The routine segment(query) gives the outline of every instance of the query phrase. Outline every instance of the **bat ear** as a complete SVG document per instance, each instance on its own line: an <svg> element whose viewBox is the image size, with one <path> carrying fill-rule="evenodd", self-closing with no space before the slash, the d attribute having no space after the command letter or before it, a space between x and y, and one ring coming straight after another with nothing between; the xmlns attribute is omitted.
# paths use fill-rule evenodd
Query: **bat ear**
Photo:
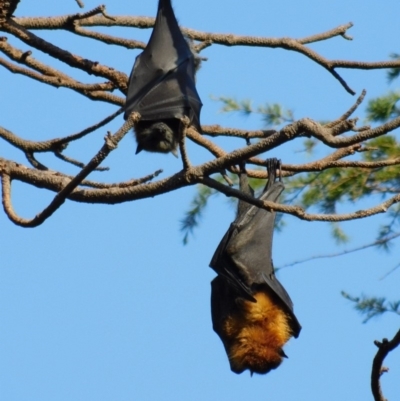
<svg viewBox="0 0 400 401"><path fill-rule="evenodd" d="M280 349L278 352L281 357L288 358L288 356L284 353L283 349Z"/></svg>
<svg viewBox="0 0 400 401"><path fill-rule="evenodd" d="M176 158L179 158L179 155L177 149L172 149L171 152Z"/></svg>
<svg viewBox="0 0 400 401"><path fill-rule="evenodd" d="M143 148L139 143L138 146L137 146L135 154L136 154L140 153L143 149Z"/></svg>

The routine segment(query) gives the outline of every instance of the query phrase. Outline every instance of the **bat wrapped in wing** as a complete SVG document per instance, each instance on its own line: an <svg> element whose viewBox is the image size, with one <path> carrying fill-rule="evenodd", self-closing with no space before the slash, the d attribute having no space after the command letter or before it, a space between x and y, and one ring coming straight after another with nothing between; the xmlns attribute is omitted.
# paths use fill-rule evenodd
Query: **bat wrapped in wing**
<svg viewBox="0 0 400 401"><path fill-rule="evenodd" d="M189 118L191 124L200 132L200 112L202 104L195 85L195 58L178 25L170 0L159 0L158 10L154 27L149 41L143 52L137 57L130 76L124 116L125 120L133 112L139 112L142 118L135 126L136 139L138 144L136 154L142 150L165 153L171 152L177 156L177 151L180 120L185 116Z"/></svg>
<svg viewBox="0 0 400 401"><path fill-rule="evenodd" d="M247 369L252 373L264 374L278 367L286 356L282 347L292 336L298 337L301 327L293 311L293 304L287 292L275 276L272 258L272 241L275 219L275 212L262 209L239 200L237 217L231 225L218 246L211 261L210 265L219 275L212 281L211 306L213 329L222 340L229 359L231 370L236 373L241 373ZM269 159L267 165L269 177L268 182L259 199L276 202L284 189L283 182L276 180L276 173L281 163L276 159ZM246 172L242 169L239 179L240 190L253 196L253 191L249 185Z"/></svg>

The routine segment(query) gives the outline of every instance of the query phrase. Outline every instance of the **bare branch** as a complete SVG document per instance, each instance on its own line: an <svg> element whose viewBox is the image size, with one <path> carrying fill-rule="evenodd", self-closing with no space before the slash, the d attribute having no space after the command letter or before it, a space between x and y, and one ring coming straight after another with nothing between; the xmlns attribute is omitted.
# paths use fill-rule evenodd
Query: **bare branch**
<svg viewBox="0 0 400 401"><path fill-rule="evenodd" d="M303 44L315 43L316 42L326 40L334 37L339 35L348 40L352 40L352 38L348 36L347 35L347 30L351 28L354 24L350 22L349 23L337 27L331 30L325 32L307 37L302 39L298 39L299 42Z"/></svg>
<svg viewBox="0 0 400 401"><path fill-rule="evenodd" d="M354 168L373 169L396 165L400 165L400 157L398 158L387 160L382 160L374 162L352 161L339 161L329 160L332 155L322 160L300 165L290 165L286 164L282 166L283 170L295 172L305 172L320 171L324 170L328 168ZM284 174L285 177L289 175Z"/></svg>
<svg viewBox="0 0 400 401"><path fill-rule="evenodd" d="M140 41L133 40L121 38L113 36L98 32L90 31L79 26L79 25L74 23L73 32L83 37L86 37L103 42L103 43L121 46L130 49L145 49L146 44Z"/></svg>
<svg viewBox="0 0 400 401"><path fill-rule="evenodd" d="M63 62L72 67L80 69L91 75L105 77L114 83L117 87L123 91L126 91L127 79L126 74L119 72L111 68L73 54L54 45L37 36L12 20L2 23L2 29L7 32L13 35L25 43Z"/></svg>
<svg viewBox="0 0 400 401"><path fill-rule="evenodd" d="M18 63L26 65L32 69L40 73L28 69L17 66L3 59L0 59L0 64L7 68L10 72L25 75L31 78L55 87L64 87L69 88L91 99L107 101L114 104L121 105L124 103L124 99L102 91L113 91L117 86L111 82L92 84L84 84L74 79L66 74L39 61L31 57L31 52L23 52L15 48L8 43L6 38L0 38L0 50L10 58Z"/></svg>
<svg viewBox="0 0 400 401"><path fill-rule="evenodd" d="M355 93L337 72L335 68L368 69L396 68L400 67L400 60L395 60L372 62L359 62L343 60L329 60L304 45L320 41L329 39L339 35L348 40L352 39L347 34L347 30L352 27L352 23L348 23L337 27L323 33L313 35L302 39L282 38L268 38L262 37L242 36L230 34L215 34L202 32L191 29L183 28L181 29L190 39L201 42L207 43L207 47L211 44L216 44L228 46L241 46L275 48L282 48L300 53L318 64L329 72L333 77L337 79L347 92L354 95ZM154 24L154 18L140 17L121 17L115 16L111 22L109 18L97 15L86 19L79 20L79 24L83 26L128 26L142 28L151 28ZM60 17L55 17L51 18L19 18L14 20L20 25L30 29L66 29L68 20ZM117 43L117 41L112 44L122 45L125 46L125 43Z"/></svg>
<svg viewBox="0 0 400 401"><path fill-rule="evenodd" d="M187 131L190 124L190 120L186 115L185 117L181 119L181 122L179 131L179 146L184 170L188 170L189 169L191 165L190 161L188 157L185 141Z"/></svg>
<svg viewBox="0 0 400 401"><path fill-rule="evenodd" d="M54 154L57 158L73 165L81 168L85 167L85 164L67 156L63 154L59 151L55 151ZM109 167L98 167L93 170L95 171L108 171L109 169Z"/></svg>
<svg viewBox="0 0 400 401"><path fill-rule="evenodd" d="M2 172L2 192L3 207L8 217L17 225L24 227L35 227L41 224L57 210L76 187L103 161L111 151L117 147L118 143L133 126L134 122L140 118L136 113L132 113L131 115L119 131L114 135L108 134L105 138L105 144L86 166L71 180L57 194L53 200L42 212L31 219L25 219L20 217L14 212L11 201L11 176L6 172Z"/></svg>
<svg viewBox="0 0 400 401"><path fill-rule="evenodd" d="M347 111L338 119L325 125L325 127L329 128L334 126L340 122L342 122L348 119L356 110L363 101L367 93L365 89L364 89L352 107Z"/></svg>
<svg viewBox="0 0 400 401"><path fill-rule="evenodd" d="M34 167L40 170L48 170L48 168L37 160L34 156L33 152L27 151L26 150L25 155L30 164Z"/></svg>
<svg viewBox="0 0 400 401"><path fill-rule="evenodd" d="M306 118L288 126L285 128L292 129L290 127L297 129L301 126L303 131L321 141L328 146L335 148L339 148L348 146L363 142L380 136L392 131L400 126L400 117L398 117L374 129L366 129L351 136L338 138L337 136L347 131L352 130L356 127L357 120L347 120L340 122L334 127L330 128L325 126L325 127Z"/></svg>
<svg viewBox="0 0 400 401"><path fill-rule="evenodd" d="M80 202L117 203L156 195L197 183L203 183L213 188L216 184L209 176L218 172L223 174L226 169L236 174L238 164L244 162L258 166L265 166L265 161L260 155L294 139L306 136L314 138L337 150L322 159L309 163L297 165L286 164L282 167L284 176L289 176L302 172L321 171L332 167L374 169L400 164L400 158L369 162L341 160L357 152L364 151L363 142L390 132L400 126L400 117L373 129L366 127L356 127L357 119L349 119L365 98L364 90L352 107L339 118L323 126L309 119L303 119L288 125L279 131L269 130L248 131L222 127L215 125L203 127L203 135L188 127L181 132L179 143L183 164L183 170L166 179L144 185L134 185L135 180L114 185L84 180L93 169L105 169L97 166L113 146L111 137L107 138L104 146L87 166L63 153L69 142L79 139L103 125L122 112L125 99L109 93L116 89L125 94L127 83L126 75L109 67L73 54L50 43L35 35L26 29L62 29L106 43L131 48L144 48L143 43L95 32L84 28L98 26L127 26L141 28L152 28L155 18L135 17L112 17L107 15L104 6L99 6L87 12L58 17L42 18L20 18L2 20L2 29L30 46L43 52L73 68L77 68L89 74L105 78L107 82L88 84L77 81L70 76L33 58L30 51L24 52L13 47L4 39L0 40L0 50L13 61L0 59L0 63L11 72L21 74L55 87L67 87L93 100L101 100L121 106L120 110L101 122L78 133L67 137L38 142L25 140L0 126L0 137L22 150L35 170L29 169L5 159L0 159L4 187L3 202L10 217L22 225L31 226L46 219L66 198ZM198 42L194 45L199 49L215 44L230 46L253 46L285 49L301 53L326 69L352 94L351 90L334 68L377 68L400 67L400 61L369 63L328 60L305 45L339 36L348 39L347 31L353 25L349 23L324 32L300 39L286 38L267 38L207 33L184 29L188 37ZM13 213L9 196L12 180L20 180L58 193L50 206L32 220L19 220ZM342 215L331 215L307 214L301 207L277 205L251 198L246 201L258 206L291 214L305 220L340 221L364 217L384 212L392 205L400 201L396 193L392 198L370 209ZM65 161L84 168L74 179L62 173L50 171L34 157L36 152L50 152ZM185 145L185 135L210 152L215 158L199 166L192 166L189 161ZM223 136L236 137L245 140L248 145L228 153L205 136ZM220 192L243 199L243 194L218 182ZM250 177L266 178L266 171L248 170ZM258 142L251 145L250 138L259 138ZM227 183L231 183L230 178L225 175ZM352 131L352 135L341 135Z"/></svg>
<svg viewBox="0 0 400 401"><path fill-rule="evenodd" d="M106 18L112 20L110 21L114 21L114 19L113 18L108 16L105 11L106 9L105 5L99 5L93 9L88 11L84 13L79 13L69 16L68 19L71 22L82 20L92 17L96 15L101 14Z"/></svg>
<svg viewBox="0 0 400 401"><path fill-rule="evenodd" d="M371 379L371 388L373 396L375 401L387 401L384 397L381 388L380 382L380 378L383 372L387 371L388 369L382 367L383 362L386 356L397 347L400 343L400 329L393 338L392 340L383 339L382 342L374 341L374 344L379 348L374 358L372 366Z"/></svg>
<svg viewBox="0 0 400 401"><path fill-rule="evenodd" d="M202 126L202 133L209 136L214 137L223 136L236 137L245 139L260 138L265 138L275 133L277 130L262 130L250 131L238 129L222 127L218 125L212 125L210 126Z"/></svg>
<svg viewBox="0 0 400 401"><path fill-rule="evenodd" d="M105 190L73 190L85 176L97 166L99 158L105 158L105 153L109 153L110 149L105 144L106 150L102 149L99 153L77 177L66 186L64 185L65 177L59 174L44 174L12 163L0 158L3 166L1 171L2 175L21 180L42 188L59 191L60 187L68 189L67 195L68 199L84 202L99 203L117 203L134 200L157 195L197 183L202 183L229 196L233 196L267 210L274 210L290 214L307 221L332 221L336 222L362 218L385 212L394 204L400 202L400 195L396 195L376 206L368 209L346 214L308 214L301 207L282 205L256 199L244 194L237 190L219 183L207 176L219 172L223 169L236 164L269 147L274 143L291 139L296 133L286 127L281 132L277 133L270 138L265 139L256 144L237 150L197 167L191 167L171 177L154 183L126 188L118 188L118 191ZM17 220L10 212L7 201L7 187L5 195L6 213L18 224L31 226L32 222ZM297 130L303 129L301 123ZM41 222L37 218L34 223Z"/></svg>
<svg viewBox="0 0 400 401"><path fill-rule="evenodd" d="M351 253L370 248L371 247L375 247L387 243L392 240L399 237L400 233L396 233L384 238L379 239L371 243L367 244L347 250L335 253L318 255L306 258L299 260L277 267L276 266L276 270L278 270L307 262L312 260L326 258L331 258L345 255Z"/></svg>
<svg viewBox="0 0 400 401"><path fill-rule="evenodd" d="M394 196L388 200L372 208L361 210L352 213L340 214L312 214L306 213L304 209L298 206L293 206L283 205L268 201L262 201L245 194L240 191L222 184L208 177L203 177L200 182L230 197L235 197L265 210L273 210L295 216L302 220L311 221L326 221L336 222L345 221L368 217L374 215L387 212L388 208L393 205L400 202L400 195Z"/></svg>
<svg viewBox="0 0 400 401"><path fill-rule="evenodd" d="M123 109L121 108L99 122L75 134L62 138L57 138L45 141L37 141L24 140L10 131L0 126L0 138L2 138L12 145L26 153L32 154L36 152L59 152L65 149L68 143L79 139L91 133L112 121L116 117L122 113Z"/></svg>

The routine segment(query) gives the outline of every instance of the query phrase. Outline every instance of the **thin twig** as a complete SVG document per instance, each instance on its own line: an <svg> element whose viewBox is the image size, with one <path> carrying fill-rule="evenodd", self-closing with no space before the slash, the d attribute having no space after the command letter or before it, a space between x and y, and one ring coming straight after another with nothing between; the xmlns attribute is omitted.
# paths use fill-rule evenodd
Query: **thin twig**
<svg viewBox="0 0 400 401"><path fill-rule="evenodd" d="M10 176L6 173L2 173L3 207L8 217L17 225L24 227L35 227L41 224L57 210L76 187L103 161L107 157L110 152L116 148L118 143L133 126L134 122L138 119L138 115L133 112L119 131L115 135L108 134L105 138L105 143L99 151L83 169L59 191L49 205L40 213L31 219L26 219L22 218L15 213L11 201L11 181Z"/></svg>
<svg viewBox="0 0 400 401"><path fill-rule="evenodd" d="M374 242L357 247L339 252L328 254L317 255L303 259L299 260L277 267L276 266L276 270L278 270L289 267L299 264L311 261L312 260L326 258L331 258L341 256L362 250L388 243L390 241L400 236L400 233L397 233L390 236L374 241Z"/></svg>
<svg viewBox="0 0 400 401"><path fill-rule="evenodd" d="M339 161L322 160L300 165L283 165L283 169L286 171L297 172L310 172L326 170L328 168L352 168L373 169L385 167L389 166L400 165L400 157L396 158L397 159L382 160L374 162L356 161L347 161L337 160ZM289 174L285 174L284 176L289 176Z"/></svg>
<svg viewBox="0 0 400 401"><path fill-rule="evenodd" d="M147 46L145 43L140 41L122 38L117 37L98 32L88 30L83 28L77 24L74 24L73 32L83 37L87 37L110 45L116 45L130 49L143 49Z"/></svg>
<svg viewBox="0 0 400 401"><path fill-rule="evenodd" d="M363 101L367 93L365 89L364 89L359 96L353 106L340 117L336 120L325 125L325 127L330 128L334 126L340 122L347 120L355 111Z"/></svg>
<svg viewBox="0 0 400 401"><path fill-rule="evenodd" d="M114 19L110 17L108 17L105 13L105 5L99 5L93 9L88 11L84 13L79 13L72 15L68 16L68 18L69 22L73 22L89 18L99 14L101 14L106 18L108 18L114 21Z"/></svg>
<svg viewBox="0 0 400 401"><path fill-rule="evenodd" d="M191 166L190 160L189 160L186 147L185 141L187 130L189 126L190 122L189 118L186 115L185 117L181 119L181 121L179 129L179 146L184 170L188 170Z"/></svg>
<svg viewBox="0 0 400 401"><path fill-rule="evenodd" d="M55 151L54 154L59 159L78 167L82 168L86 165L85 164L76 160L65 155L59 151ZM94 171L109 171L109 167L99 167L101 166L94 168Z"/></svg>
<svg viewBox="0 0 400 401"><path fill-rule="evenodd" d="M47 152L59 151L64 150L67 144L71 142L79 139L95 131L108 123L122 113L123 109L121 107L120 109L103 119L99 122L77 133L61 138L57 138L46 141L36 141L24 140L10 131L0 126L0 137L7 141L12 145L26 153Z"/></svg>

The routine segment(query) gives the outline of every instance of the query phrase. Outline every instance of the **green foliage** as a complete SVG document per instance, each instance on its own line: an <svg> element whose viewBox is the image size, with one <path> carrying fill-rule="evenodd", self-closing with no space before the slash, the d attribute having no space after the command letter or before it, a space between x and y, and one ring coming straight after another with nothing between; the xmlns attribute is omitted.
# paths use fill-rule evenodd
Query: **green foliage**
<svg viewBox="0 0 400 401"><path fill-rule="evenodd" d="M389 166L384 168L377 168L373 170L364 168L333 168L318 172L312 172L299 174L284 180L286 189L282 203L297 204L307 209L314 208L323 213L336 213L338 208L339 204L346 202L352 203L374 195L383 197L400 192L400 166ZM215 99L223 103L222 112L239 112L247 116L253 113L261 114L262 120L266 126L277 126L295 121L293 112L276 103L271 103L254 108L250 100L239 101L229 97L220 97ZM382 136L367 142L363 151L358 153L357 160L371 162L396 158L400 156L400 143L394 134ZM400 98L400 91L393 91L370 101L367 107L367 119L374 122L383 122L400 115L400 109L397 105ZM192 203L191 208L182 222L182 230L185 234L184 242L187 242L187 237L197 225L201 214L209 197L206 190L201 190L196 196ZM387 216L391 221L387 224L382 226L377 236L376 245L384 250L389 250L389 242L395 232L393 226L399 221L400 205L391 208ZM337 243L347 242L348 238L339 224L331 224L331 230L333 237ZM308 138L303 141L305 151L309 156L316 152L320 142L313 138ZM388 76L390 81L400 76L400 69L390 69ZM256 192L265 183L260 181L251 183ZM400 54L391 54L392 59L400 59ZM279 220L279 225L283 227L283 221Z"/></svg>
<svg viewBox="0 0 400 401"><path fill-rule="evenodd" d="M277 103L267 104L264 106L259 106L258 111L262 116L264 122L267 127L276 126L280 125L284 123L290 123L294 121L294 117L293 112L289 109L284 109L281 105Z"/></svg>
<svg viewBox="0 0 400 401"><path fill-rule="evenodd" d="M318 141L316 139L312 138L306 138L303 142L305 153L306 151L307 155L311 155L314 151L317 145L318 145Z"/></svg>
<svg viewBox="0 0 400 401"><path fill-rule="evenodd" d="M387 312L391 312L396 314L400 316L400 301L391 302L387 301L384 297L379 298L375 297L368 297L364 295L360 297L354 297L343 291L341 292L342 296L347 299L354 303L354 308L362 315L366 316L362 323L368 322L372 318L377 317Z"/></svg>
<svg viewBox="0 0 400 401"><path fill-rule="evenodd" d="M196 195L191 202L189 210L186 212L184 217L181 221L181 225L180 230L184 233L183 242L185 244L187 244L189 239L189 235L193 234L194 229L198 226L201 219L204 211L207 205L208 200L216 191L208 187L202 185L198 185L198 190Z"/></svg>
<svg viewBox="0 0 400 401"><path fill-rule="evenodd" d="M390 69L387 74L388 80L389 82L393 82L392 81L400 76L400 68L392 68L394 69ZM394 53L390 54L390 56L392 59L396 60L400 59L400 54Z"/></svg>
<svg viewBox="0 0 400 401"><path fill-rule="evenodd" d="M251 100L243 100L239 102L236 99L227 97L219 97L217 98L212 98L215 100L220 101L223 105L221 112L240 112L244 114L244 115L248 115L252 113L253 112Z"/></svg>
<svg viewBox="0 0 400 401"><path fill-rule="evenodd" d="M325 213L335 213L337 208L338 203L346 201L353 202L369 196L373 194L378 194L384 196L391 193L396 193L400 191L400 166L390 166L383 168L378 168L373 170L360 168L334 168L318 172L312 172L299 175L285 181L286 191L287 196L295 194L300 190L303 192L300 200L301 205L307 208L312 207L316 207L321 211ZM397 158L400 154L400 145L395 136L387 135L372 140L366 143L366 148L369 150L361 153L361 160L366 162Z"/></svg>
<svg viewBox="0 0 400 401"><path fill-rule="evenodd" d="M369 100L367 108L367 120L377 122L384 122L392 118L396 117L400 115L400 109L396 105L396 104L400 98L400 92L390 92L375 99Z"/></svg>
<svg viewBox="0 0 400 401"><path fill-rule="evenodd" d="M341 243L345 243L349 241L349 238L338 223L331 223L331 229L332 235L336 242L336 243L340 244Z"/></svg>
<svg viewBox="0 0 400 401"><path fill-rule="evenodd" d="M237 101L236 99L228 97L218 97L213 99L219 101L223 104L221 112L239 112L247 116L251 114L260 114L264 123L267 127L276 126L280 125L284 123L289 123L294 121L294 116L292 110L283 108L280 104L276 103L270 104L268 103L263 106L258 106L257 108L253 108L251 100L246 99L241 101Z"/></svg>

